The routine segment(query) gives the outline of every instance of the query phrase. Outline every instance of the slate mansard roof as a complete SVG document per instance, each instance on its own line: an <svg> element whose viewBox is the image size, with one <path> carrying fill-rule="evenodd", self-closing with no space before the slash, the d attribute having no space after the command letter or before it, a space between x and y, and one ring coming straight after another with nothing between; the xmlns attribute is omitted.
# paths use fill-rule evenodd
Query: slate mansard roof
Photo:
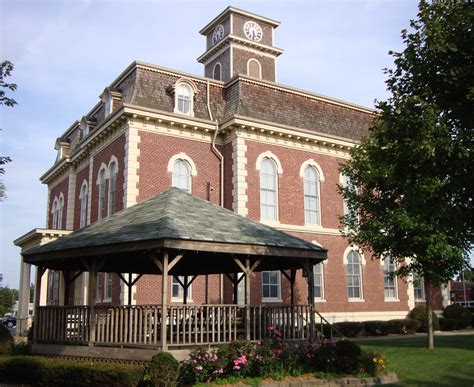
<svg viewBox="0 0 474 387"><path fill-rule="evenodd" d="M307 132L355 142L368 134L368 129L376 114L375 110L329 97L240 74L236 75L227 82L223 82L137 61L133 61L109 87L122 93L121 104L138 108L151 109L174 115L174 97L171 86L181 79L186 79L194 83L198 90L194 98L194 119L203 120L210 122L216 120L221 124L236 117L277 126L295 128ZM98 129L105 120L101 101L86 116L92 120L96 120ZM63 134L65 138L72 135L76 122ZM207 91L209 87L209 102L212 116L210 116L207 104Z"/></svg>

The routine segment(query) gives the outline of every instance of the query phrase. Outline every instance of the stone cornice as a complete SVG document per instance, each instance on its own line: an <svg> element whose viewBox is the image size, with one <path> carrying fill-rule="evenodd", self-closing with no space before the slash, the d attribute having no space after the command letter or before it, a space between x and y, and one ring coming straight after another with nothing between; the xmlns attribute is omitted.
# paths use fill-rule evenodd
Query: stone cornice
<svg viewBox="0 0 474 387"><path fill-rule="evenodd" d="M58 237L66 235L73 231L67 230L46 229L40 228L36 228L32 230L19 237L13 241L14 245L21 247L28 242L35 238L40 237L46 236L53 237Z"/></svg>
<svg viewBox="0 0 474 387"><path fill-rule="evenodd" d="M227 35L224 39L210 48L196 60L200 63L204 62L222 48L227 45L232 43L238 45L246 47L250 47L264 51L272 54L277 57L283 53L283 49L278 48L271 46L266 45L235 36L236 35Z"/></svg>
<svg viewBox="0 0 474 387"><path fill-rule="evenodd" d="M205 35L216 25L224 19L227 15L232 13L251 18L265 23L270 25L275 28L279 26L280 22L269 18L245 11L235 7L229 6L199 31L200 35Z"/></svg>
<svg viewBox="0 0 474 387"><path fill-rule="evenodd" d="M230 136L232 132L237 132L237 134L246 134L249 139L254 139L262 141L269 141L275 144L284 146L291 145L327 153L346 158L348 157L348 152L358 143L345 139L335 138L324 134L301 130L300 128L279 126L268 122L254 120L247 117L234 116L225 123L220 125L220 133Z"/></svg>

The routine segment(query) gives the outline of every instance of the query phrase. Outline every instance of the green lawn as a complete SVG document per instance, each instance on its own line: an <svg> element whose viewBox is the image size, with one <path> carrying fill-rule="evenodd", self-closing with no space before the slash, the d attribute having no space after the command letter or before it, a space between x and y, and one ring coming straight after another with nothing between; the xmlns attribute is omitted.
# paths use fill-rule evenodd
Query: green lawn
<svg viewBox="0 0 474 387"><path fill-rule="evenodd" d="M460 336L445 336L435 337L435 351L429 351L425 349L426 341L425 337L377 340L360 341L359 344L365 349L379 350L384 353L389 364L388 370L397 373L400 381L399 385L452 386L474 386L474 335L464 335Z"/></svg>

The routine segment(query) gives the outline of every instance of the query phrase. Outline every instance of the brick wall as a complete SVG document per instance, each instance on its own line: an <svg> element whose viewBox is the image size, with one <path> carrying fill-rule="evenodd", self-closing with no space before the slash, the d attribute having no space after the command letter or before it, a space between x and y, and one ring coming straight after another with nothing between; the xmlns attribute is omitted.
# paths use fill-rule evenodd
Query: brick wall
<svg viewBox="0 0 474 387"><path fill-rule="evenodd" d="M219 62L221 65L221 80L227 80L231 78L230 69L230 49L228 49L205 65L205 77L213 78L213 71L215 64Z"/></svg>
<svg viewBox="0 0 474 387"><path fill-rule="evenodd" d="M207 184L210 183L213 190L210 196L211 203L219 204L220 181L219 178L219 161L216 155L211 152L211 144L206 142L202 142L163 135L143 131L139 131L140 139L139 147L140 151L140 155L138 160L140 164L138 171L139 179L138 187L139 191L138 202L143 201L164 191L171 187L171 173L167 171L168 163L171 157L180 153L184 153L194 161L197 172L197 176L192 176L192 182L191 186L193 194L205 200L208 200L208 189Z"/></svg>

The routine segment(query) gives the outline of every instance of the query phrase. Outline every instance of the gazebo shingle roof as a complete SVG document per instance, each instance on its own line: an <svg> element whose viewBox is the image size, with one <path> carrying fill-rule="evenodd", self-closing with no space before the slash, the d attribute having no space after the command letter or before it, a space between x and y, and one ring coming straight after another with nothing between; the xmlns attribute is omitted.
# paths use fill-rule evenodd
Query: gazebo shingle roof
<svg viewBox="0 0 474 387"><path fill-rule="evenodd" d="M88 257L86 252L94 248L101 248L103 253L107 254L107 246L119 245L123 246L132 245L139 246L151 241L168 240L179 242L187 241L199 243L199 246L212 246L215 253L215 245L234 245L238 254L240 247L244 246L256 249L255 255L262 247L271 252L267 255L280 255L270 253L280 249L293 252L292 257L302 256L309 258L325 259L327 250L319 246L288 234L266 225L255 222L224 208L210 203L177 188L171 189L95 223L47 244L33 248L23 253L26 261L36 261L40 257L46 258L52 254L58 258L76 256Z"/></svg>

